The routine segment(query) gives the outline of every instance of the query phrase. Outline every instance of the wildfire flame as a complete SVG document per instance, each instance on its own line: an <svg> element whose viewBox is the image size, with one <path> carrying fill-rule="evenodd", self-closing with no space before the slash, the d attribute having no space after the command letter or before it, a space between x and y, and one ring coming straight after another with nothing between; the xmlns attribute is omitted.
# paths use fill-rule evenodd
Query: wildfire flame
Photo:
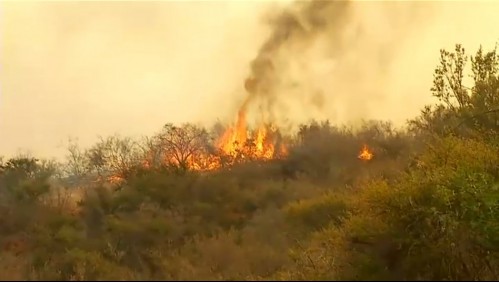
<svg viewBox="0 0 499 282"><path fill-rule="evenodd" d="M245 82L245 87L249 95L241 106L237 116L236 122L225 131L215 143L218 153L200 152L191 155L185 160L189 169L200 171L207 171L219 169L226 165L232 165L243 160L270 160L286 156L288 154L288 150L278 137L280 137L276 129L271 126L263 117L257 130L249 131L246 115L248 106L252 101L256 94L264 88L261 81L250 77ZM142 167L146 169L152 168L152 164L151 160L154 159L152 152L142 163ZM168 156L161 161L170 164L179 165L179 161L172 156ZM106 180L111 183L119 183L125 179L117 175L113 175Z"/></svg>
<svg viewBox="0 0 499 282"><path fill-rule="evenodd" d="M217 143L222 152L227 155L235 157L250 158L262 160L268 160L285 155L287 151L284 145L277 146L275 138L271 135L276 132L269 125L263 124L256 130L252 132L248 131L244 109L241 109L234 127L228 128Z"/></svg>
<svg viewBox="0 0 499 282"><path fill-rule="evenodd" d="M190 155L187 160L187 167L192 170L201 171L207 171L219 169L225 165L232 165L238 162L252 160L270 160L287 155L287 148L282 144L278 144L276 136L276 130L269 125L262 123L257 129L252 131L248 129L246 118L245 106L243 105L237 116L237 119L233 126L228 127L224 133L216 140L214 145L218 149L216 153L202 152ZM168 156L163 161L170 164L179 165L178 161L172 156ZM151 168L151 164L149 160L142 161L142 167L146 169ZM152 155L148 157L152 159Z"/></svg>
<svg viewBox="0 0 499 282"><path fill-rule="evenodd" d="M253 102L255 96L266 90L264 83L261 78L259 79L251 75L245 82L244 86L248 94L245 101L242 103L237 116L237 120L234 127L229 128L218 141L218 145L223 153L230 156L263 160L268 160L287 155L287 148L282 144L278 145L276 138L276 130L269 125L266 120L262 118L260 125L255 131L251 132L248 130L246 112L249 104ZM260 62L265 69L272 70L272 63L264 59L264 63Z"/></svg>
<svg viewBox="0 0 499 282"><path fill-rule="evenodd" d="M358 156L359 159L363 160L368 161L372 159L374 155L373 154L368 148L367 145L364 145Z"/></svg>

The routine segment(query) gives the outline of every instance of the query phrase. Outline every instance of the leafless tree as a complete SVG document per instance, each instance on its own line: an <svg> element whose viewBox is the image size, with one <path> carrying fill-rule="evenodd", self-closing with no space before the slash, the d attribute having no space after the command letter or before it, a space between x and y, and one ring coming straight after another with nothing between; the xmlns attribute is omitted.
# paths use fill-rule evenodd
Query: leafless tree
<svg viewBox="0 0 499 282"><path fill-rule="evenodd" d="M83 149L81 149L75 140L69 140L69 144L67 148L68 153L66 156L66 161L63 170L66 176L79 178L84 176L88 174L90 166L86 153Z"/></svg>
<svg viewBox="0 0 499 282"><path fill-rule="evenodd" d="M195 125L187 123L185 123L180 126L176 126L169 123L164 126L162 131L157 137L163 153L164 159L168 164L173 165L183 170L189 169L189 164L196 161L197 158L208 155L206 153L210 142L209 134L205 129Z"/></svg>
<svg viewBox="0 0 499 282"><path fill-rule="evenodd" d="M143 154L138 142L128 137L121 137L116 135L105 138L101 137L99 142L97 143L86 152L86 156L91 170L95 172L100 176L106 178L111 176L120 178L122 179L127 177L134 167L138 166L143 158Z"/></svg>

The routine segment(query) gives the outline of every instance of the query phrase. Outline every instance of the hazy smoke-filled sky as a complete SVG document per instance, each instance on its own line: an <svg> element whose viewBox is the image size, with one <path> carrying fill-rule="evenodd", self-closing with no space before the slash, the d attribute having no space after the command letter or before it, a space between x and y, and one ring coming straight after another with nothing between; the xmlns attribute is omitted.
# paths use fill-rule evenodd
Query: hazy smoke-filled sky
<svg viewBox="0 0 499 282"><path fill-rule="evenodd" d="M0 155L11 155L22 149L43 157L64 155L63 141L75 136L84 147L92 144L98 135L122 134L135 136L153 134L166 122L202 122L208 125L218 119L232 121L246 96L244 84L251 71L250 65L276 27L270 23L292 2L247 1L105 2L0 2ZM311 118L328 118L333 122L355 121L364 118L391 119L398 125L416 114L422 106L431 101L430 92L433 70L438 62L440 48L453 48L454 43L462 43L467 50L473 52L482 44L489 50L499 39L499 2L407 1L363 1L352 3L333 29L325 31L309 42L288 44L279 51L279 86L275 96L277 115L295 121Z"/></svg>

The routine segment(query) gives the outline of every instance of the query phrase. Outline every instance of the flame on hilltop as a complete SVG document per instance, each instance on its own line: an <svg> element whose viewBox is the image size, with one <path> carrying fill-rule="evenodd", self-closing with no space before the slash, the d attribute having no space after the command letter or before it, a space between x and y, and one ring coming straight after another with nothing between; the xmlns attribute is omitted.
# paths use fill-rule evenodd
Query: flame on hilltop
<svg viewBox="0 0 499 282"><path fill-rule="evenodd" d="M239 112L235 126L228 128L218 141L217 144L223 154L235 157L250 158L262 160L268 160L286 155L287 151L285 146L281 144L278 146L276 138L276 130L269 125L263 123L256 131L249 131L248 128L246 118L245 106L243 105Z"/></svg>
<svg viewBox="0 0 499 282"><path fill-rule="evenodd" d="M216 149L215 152L211 152L200 150L188 156L183 161L190 170L201 171L210 171L219 169L225 166L230 166L242 161L269 160L287 156L287 149L281 141L279 133L271 125L263 123L256 130L252 131L248 129L245 107L244 103L237 116L236 122L225 131L214 144ZM165 164L180 165L178 158L178 154L173 153L161 156L159 162ZM152 149L141 163L144 169L149 169L153 167L154 154ZM112 176L107 181L117 183L120 179L116 176Z"/></svg>
<svg viewBox="0 0 499 282"><path fill-rule="evenodd" d="M372 159L374 155L373 154L368 148L367 145L364 145L359 155L358 156L359 159L363 160L368 161Z"/></svg>
<svg viewBox="0 0 499 282"><path fill-rule="evenodd" d="M230 155L234 155L240 147L244 145L247 139L246 113L242 108L238 114L237 121L235 127L229 127L217 142L219 147L225 154Z"/></svg>

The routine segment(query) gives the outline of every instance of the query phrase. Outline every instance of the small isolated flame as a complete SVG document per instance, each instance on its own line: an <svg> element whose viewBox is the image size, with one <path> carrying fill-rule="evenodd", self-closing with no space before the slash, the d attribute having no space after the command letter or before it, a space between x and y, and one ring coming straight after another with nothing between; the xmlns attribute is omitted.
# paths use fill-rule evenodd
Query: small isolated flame
<svg viewBox="0 0 499 282"><path fill-rule="evenodd" d="M124 178L118 175L112 175L107 177L107 181L112 184L119 184L123 182L124 180Z"/></svg>
<svg viewBox="0 0 499 282"><path fill-rule="evenodd" d="M368 148L367 145L364 145L358 156L359 159L363 160L368 161L372 159L374 155L373 154Z"/></svg>

